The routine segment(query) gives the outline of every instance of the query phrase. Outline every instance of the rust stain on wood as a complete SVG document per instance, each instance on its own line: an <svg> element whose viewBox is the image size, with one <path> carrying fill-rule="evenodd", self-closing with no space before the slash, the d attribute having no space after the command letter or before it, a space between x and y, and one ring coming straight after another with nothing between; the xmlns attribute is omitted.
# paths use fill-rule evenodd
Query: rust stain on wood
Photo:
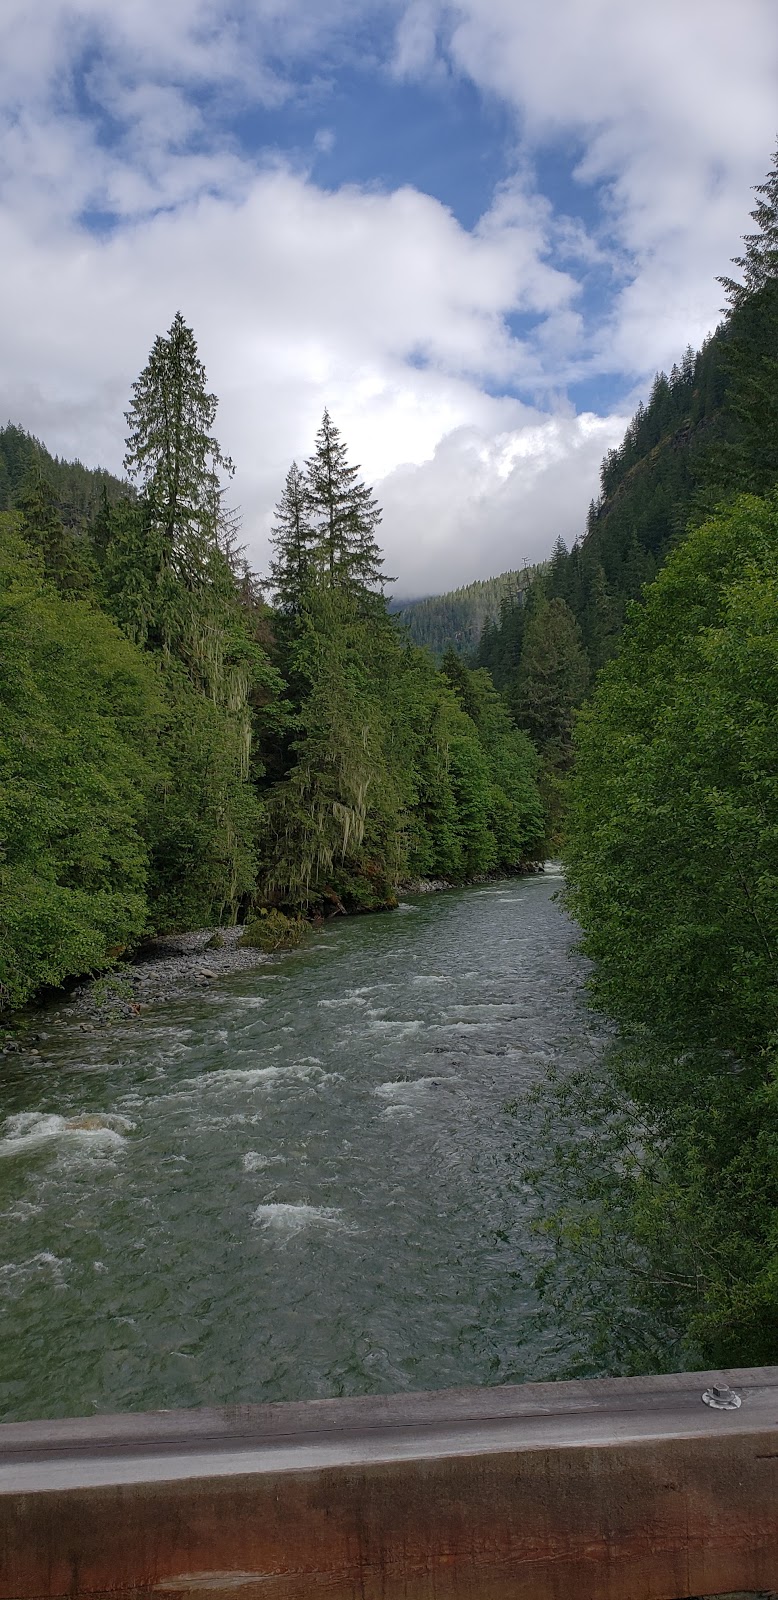
<svg viewBox="0 0 778 1600"><path fill-rule="evenodd" d="M777 1429L778 1371L726 1375L745 1396L741 1411L716 1414L700 1403L704 1375L479 1391L297 1406L0 1428L0 1600L256 1600L680 1600L684 1597L766 1592L778 1588L778 1452L768 1449Z"/></svg>

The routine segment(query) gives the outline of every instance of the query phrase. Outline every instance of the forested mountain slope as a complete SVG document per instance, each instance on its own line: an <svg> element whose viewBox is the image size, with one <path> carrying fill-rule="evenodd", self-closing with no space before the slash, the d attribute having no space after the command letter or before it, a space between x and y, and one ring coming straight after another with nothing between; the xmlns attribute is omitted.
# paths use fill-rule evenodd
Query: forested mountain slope
<svg viewBox="0 0 778 1600"><path fill-rule="evenodd" d="M97 515L105 496L109 503L114 503L128 493L128 485L103 469L87 469L79 461L67 462L51 455L42 442L10 422L0 430L0 512L14 509L25 491L38 479L44 478L51 489L57 512L65 527L75 527Z"/></svg>
<svg viewBox="0 0 778 1600"><path fill-rule="evenodd" d="M477 648L485 624L499 616L504 599L515 600L530 580L534 568L506 572L439 595L390 605L391 612L399 616L414 644L428 648L435 656L441 656L451 647L460 655L467 655Z"/></svg>

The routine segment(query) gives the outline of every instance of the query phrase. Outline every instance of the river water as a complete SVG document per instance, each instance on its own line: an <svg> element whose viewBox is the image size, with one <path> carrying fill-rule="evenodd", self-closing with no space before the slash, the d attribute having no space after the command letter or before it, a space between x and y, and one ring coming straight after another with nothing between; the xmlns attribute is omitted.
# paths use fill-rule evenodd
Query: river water
<svg viewBox="0 0 778 1600"><path fill-rule="evenodd" d="M92 1036L54 1025L45 1041L46 1064L7 1057L0 1092L0 1416L4 1420L521 1381L563 1374L574 1335L541 1319L532 1286L538 1199L519 1174L538 1127L526 1097L550 1068L589 1064L602 1047L581 992L582 965L571 949L576 932L554 897L561 880L551 873L410 900L393 914L339 920L316 932L305 948Z"/></svg>

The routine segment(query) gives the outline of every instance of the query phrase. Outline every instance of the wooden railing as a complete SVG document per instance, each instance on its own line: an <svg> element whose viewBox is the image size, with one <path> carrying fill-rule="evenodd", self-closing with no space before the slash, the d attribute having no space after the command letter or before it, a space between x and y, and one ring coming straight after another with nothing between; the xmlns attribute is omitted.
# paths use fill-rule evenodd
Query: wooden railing
<svg viewBox="0 0 778 1600"><path fill-rule="evenodd" d="M0 1595L4 1600L157 1597L161 1600L470 1600L679 1600L683 1597L778 1590L778 1368L249 1407L6 1425L0 1428ZM742 1404L727 1410L705 1403L702 1392L729 1387Z"/></svg>

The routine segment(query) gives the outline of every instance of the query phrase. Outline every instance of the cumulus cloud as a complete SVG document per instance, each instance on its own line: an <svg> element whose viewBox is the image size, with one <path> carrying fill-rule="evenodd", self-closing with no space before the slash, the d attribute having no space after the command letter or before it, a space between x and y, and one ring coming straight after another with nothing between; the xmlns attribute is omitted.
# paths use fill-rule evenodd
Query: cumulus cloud
<svg viewBox="0 0 778 1600"><path fill-rule="evenodd" d="M464 425L445 434L430 459L419 466L398 466L380 485L387 523L392 527L403 580L397 592L425 594L434 589L444 565L447 583L453 587L496 572L545 559L558 536L570 543L581 533L586 507L581 498L588 482L594 495L602 455L622 436L627 417L600 418L592 414L546 417L519 412L520 407L506 406L502 432L495 417L489 426Z"/></svg>
<svg viewBox="0 0 778 1600"><path fill-rule="evenodd" d="M729 0L656 0L650 8L626 5L620 0L555 0L554 6L538 6L527 0L454 0L424 0L428 28L450 66L515 109L518 135L526 153L566 141L578 151L572 160L580 186L598 189L602 207L601 236L623 281L593 337L589 367L641 375L672 361L689 340L697 344L717 321L722 294L714 279L725 269L747 222L749 187L762 178L776 133L775 88L778 65L778 15L772 0L741 0L735 10ZM397 65L418 75L425 67L408 59L398 32Z"/></svg>
<svg viewBox="0 0 778 1600"><path fill-rule="evenodd" d="M251 549L261 560L263 536L290 458L308 454L326 402L370 479L379 483L401 463L406 487L414 467L434 460L442 439L452 434L448 463L460 452L463 471L474 461L470 430L475 428L496 474L512 434L538 422L540 414L512 399L491 397L483 385L538 383L540 366L534 345L511 332L506 314L518 307L562 315L576 290L575 281L542 261L544 208L504 192L473 233L463 229L441 203L410 188L383 195L352 188L324 194L304 175L278 168L248 177L239 196L204 195L99 238L72 224L31 240L18 218L8 257L8 315L3 355L6 407L60 450L119 466L124 398L156 332L166 328L179 304L196 329L212 385L221 396L220 432L241 469L237 483ZM423 522L416 518L414 540L404 537L410 521L398 489L387 499L386 534L390 565L402 565L407 580L432 582L431 561L420 561L414 546ZM442 574L447 526L455 539L461 523L462 470L454 477L437 474L440 502L430 548ZM499 434L499 453L489 457L489 434ZM481 481L477 497L486 505L486 485Z"/></svg>
<svg viewBox="0 0 778 1600"><path fill-rule="evenodd" d="M560 0L546 8L522 0L258 0L135 0L6 0L0 25L0 218L3 282L0 311L3 410L62 452L119 468L128 392L153 340L179 308L195 328L211 385L222 398L217 431L240 470L235 486L251 555L262 567L272 509L290 460L308 454L325 402L384 503L387 564L404 592L439 587L544 555L558 533L570 541L580 531L602 453L623 431L625 416L574 415L565 386L600 373L620 373L625 390L640 384L714 324L720 293L713 280L733 252L772 140L776 29L773 0L742 0L735 21L728 0L661 0L640 14L620 0ZM247 148L238 118L312 96L320 114L313 152L332 152L327 86L363 47L362 69L442 86L462 75L516 112L514 175L485 200L481 221L468 230L435 197L412 187L323 189L276 151ZM535 183L535 159L551 147L566 150L576 181L563 211ZM575 214L575 185L598 202L586 221ZM607 302L586 297L592 273L608 286Z"/></svg>

